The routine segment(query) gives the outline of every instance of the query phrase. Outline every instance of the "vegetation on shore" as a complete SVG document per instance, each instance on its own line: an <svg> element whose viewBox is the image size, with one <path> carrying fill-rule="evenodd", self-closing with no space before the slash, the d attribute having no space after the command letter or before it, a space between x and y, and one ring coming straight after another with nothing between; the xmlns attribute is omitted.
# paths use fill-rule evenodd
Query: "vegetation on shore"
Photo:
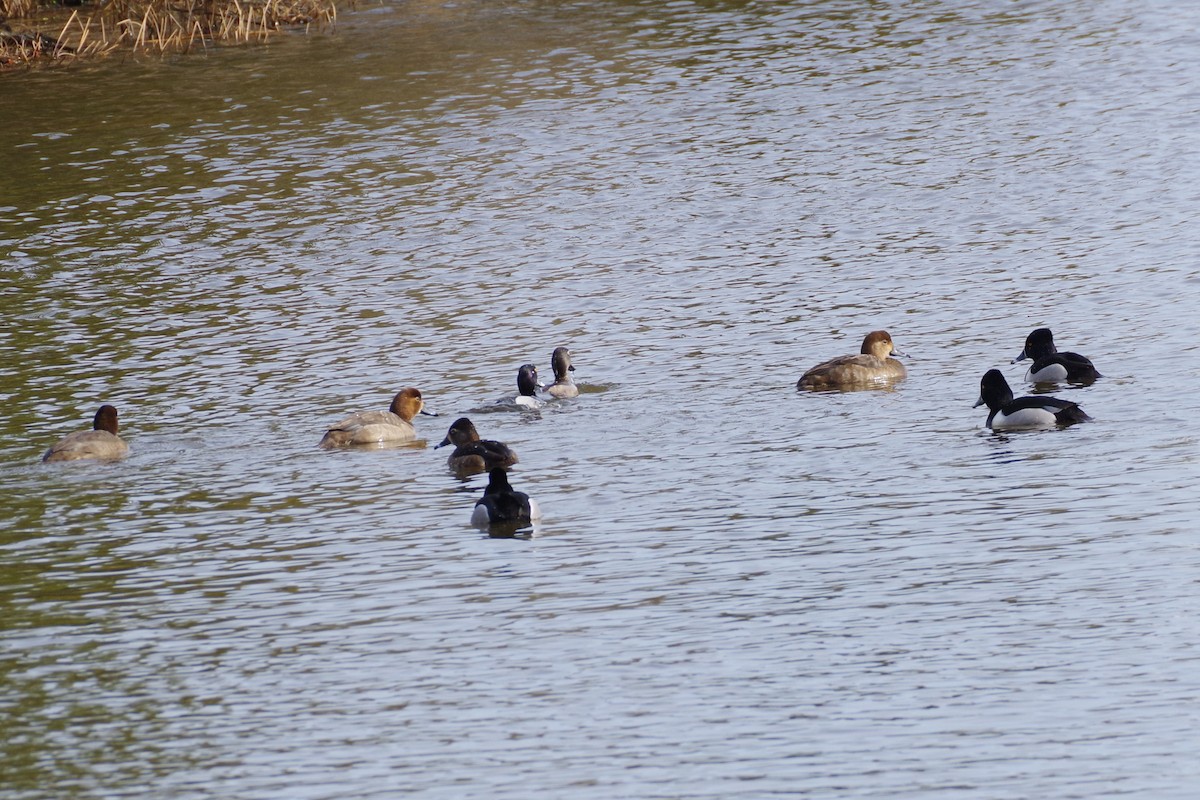
<svg viewBox="0 0 1200 800"><path fill-rule="evenodd" d="M82 0L0 0L0 70L46 63L60 63L129 51L159 53L185 52L214 43L238 43L263 40L281 29L331 26L336 21L336 0Z"/></svg>

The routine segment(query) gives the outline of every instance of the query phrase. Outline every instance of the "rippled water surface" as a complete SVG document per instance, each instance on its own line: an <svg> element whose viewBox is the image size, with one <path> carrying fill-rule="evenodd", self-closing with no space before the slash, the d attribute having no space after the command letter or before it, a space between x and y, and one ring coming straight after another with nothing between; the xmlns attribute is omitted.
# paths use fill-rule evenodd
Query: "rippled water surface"
<svg viewBox="0 0 1200 800"><path fill-rule="evenodd" d="M0 476L0 785L6 798L754 798L758 797L1191 798L1200 779L1200 637L1197 413L1200 409L1200 234L1194 221L1200 183L1200 6L1158 2L505 2L367 5L344 15L335 34L276 39L270 46L4 77L0 97L0 292L4 305ZM1105 377L1090 387L1056 387L1096 419L1062 431L993 435L974 403L983 371L998 366L1022 393L1023 365L1010 365L1031 328L1052 326L1060 347L1089 354ZM461 414L520 454L512 483L538 498L547 516L530 538L490 539L467 525L485 478L455 479L435 445ZM893 392L797 393L802 370L857 346L876 327L891 330L911 373ZM418 446L347 453L316 448L324 429L353 409L380 408L411 384L441 416L417 418ZM131 456L119 464L42 465L41 452L106 402L119 406ZM554 346L571 346L583 395L528 413L494 408L526 361L546 375Z"/></svg>

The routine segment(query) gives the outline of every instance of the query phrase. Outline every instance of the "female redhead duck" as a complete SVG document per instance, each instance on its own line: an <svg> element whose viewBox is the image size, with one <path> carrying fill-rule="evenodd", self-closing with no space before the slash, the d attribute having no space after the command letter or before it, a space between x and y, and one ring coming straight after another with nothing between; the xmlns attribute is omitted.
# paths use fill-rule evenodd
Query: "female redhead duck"
<svg viewBox="0 0 1200 800"><path fill-rule="evenodd" d="M1058 352L1053 340L1053 334L1049 328L1039 328L1031 332L1025 342L1023 350L1011 363L1032 358L1033 363L1028 370L1025 377L1028 382L1053 382L1092 383L1098 378L1102 377L1088 358L1073 352Z"/></svg>
<svg viewBox="0 0 1200 800"><path fill-rule="evenodd" d="M1052 397L1042 396L1026 396L1014 399L1012 392L1003 374L999 370L991 369L982 377L980 395L975 407L986 404L990 411L985 425L994 430L1015 430L1059 427L1087 421L1091 419L1076 403Z"/></svg>
<svg viewBox="0 0 1200 800"><path fill-rule="evenodd" d="M564 399L578 397L579 389L574 383L569 373L575 370L571 362L571 353L567 347L558 347L553 351L551 362L554 375L554 382L545 388L545 392L555 398Z"/></svg>
<svg viewBox="0 0 1200 800"><path fill-rule="evenodd" d="M363 411L352 414L330 428L318 445L325 449L355 445L374 445L379 446L409 442L417 437L412 421L418 413L430 416L437 415L425 410L422 395L418 389L409 387L402 390L395 396L388 411Z"/></svg>
<svg viewBox="0 0 1200 800"><path fill-rule="evenodd" d="M85 459L108 460L119 460L128 455L129 447L118 435L118 412L114 406L106 404L100 407L93 418L93 430L74 432L61 439L45 453L42 460L46 462L58 462Z"/></svg>
<svg viewBox="0 0 1200 800"><path fill-rule="evenodd" d="M527 527L541 518L541 512L537 502L524 493L515 491L509 483L506 470L497 466L489 472L489 483L482 497L476 503L470 520L474 527L487 531L494 536L511 536L517 529Z"/></svg>
<svg viewBox="0 0 1200 800"><path fill-rule="evenodd" d="M843 356L821 363L805 372L797 383L797 390L861 389L889 385L906 377L906 368L890 355L905 355L895 349L891 336L888 332L880 330L868 333L862 344L860 354Z"/></svg>
<svg viewBox="0 0 1200 800"><path fill-rule="evenodd" d="M487 471L496 467L508 467L518 462L518 456L506 444L492 440L482 440L471 420L463 416L451 425L445 438L434 449L452 444L456 447L447 460L449 468L460 475L474 474Z"/></svg>

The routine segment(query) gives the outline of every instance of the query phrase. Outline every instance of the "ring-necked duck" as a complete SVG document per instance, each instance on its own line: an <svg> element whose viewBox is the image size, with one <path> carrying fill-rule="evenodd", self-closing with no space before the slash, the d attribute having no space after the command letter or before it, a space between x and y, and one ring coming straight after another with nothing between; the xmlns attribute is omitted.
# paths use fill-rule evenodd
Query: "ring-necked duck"
<svg viewBox="0 0 1200 800"><path fill-rule="evenodd" d="M1032 382L1058 382L1091 383L1101 376L1088 358L1073 352L1058 352L1054 344L1051 330L1047 328L1040 328L1032 331L1026 339L1023 350L1011 363L1031 358L1034 362L1025 375L1026 380Z"/></svg>
<svg viewBox="0 0 1200 800"><path fill-rule="evenodd" d="M505 397L497 401L497 405L513 405L523 408L538 408L544 405L544 401L536 396L536 390L542 386L538 378L536 366L532 364L525 364L519 367L517 378L518 394L514 397Z"/></svg>
<svg viewBox="0 0 1200 800"><path fill-rule="evenodd" d="M472 526L495 533L510 533L519 528L526 527L541 518L541 512L537 502L524 493L515 491L509 483L506 472L503 468L497 467L490 470L488 484L482 497L476 502L471 519Z"/></svg>
<svg viewBox="0 0 1200 800"><path fill-rule="evenodd" d="M905 355L896 349L888 332L880 330L872 332L866 336L862 344L860 354L842 356L822 363L806 371L797 383L797 389L809 390L868 388L887 385L906 378L905 366L889 355Z"/></svg>
<svg viewBox="0 0 1200 800"><path fill-rule="evenodd" d="M418 413L429 416L438 416L434 413L425 410L422 395L418 389L409 387L402 390L395 396L388 411L365 411L353 413L329 429L319 443L321 448L330 448L354 445L384 445L404 443L416 439L416 433L411 421Z"/></svg>
<svg viewBox="0 0 1200 800"><path fill-rule="evenodd" d="M487 471L493 468L510 466L518 462L518 456L508 446L498 441L481 439L475 426L468 417L458 418L450 427L447 436L434 449L452 444L456 447L447 460L448 467L460 475L472 474Z"/></svg>
<svg viewBox="0 0 1200 800"><path fill-rule="evenodd" d="M575 370L571 362L571 353L567 347L556 347L553 352L551 361L555 379L553 383L546 387L545 392L556 398L562 399L573 398L579 396L579 389L574 383L569 373Z"/></svg>
<svg viewBox="0 0 1200 800"><path fill-rule="evenodd" d="M1005 378L999 370L993 369L985 373L981 380L980 396L974 407L986 404L990 411L986 425L994 430L1005 430L1062 426L1087 421L1091 419L1076 403L1048 396L1026 396L1015 399Z"/></svg>
<svg viewBox="0 0 1200 800"><path fill-rule="evenodd" d="M118 412L114 406L106 404L100 407L94 416L92 430L74 432L64 437L47 450L43 457L43 462L55 462L85 459L110 460L118 460L128 455L129 447L118 435Z"/></svg>

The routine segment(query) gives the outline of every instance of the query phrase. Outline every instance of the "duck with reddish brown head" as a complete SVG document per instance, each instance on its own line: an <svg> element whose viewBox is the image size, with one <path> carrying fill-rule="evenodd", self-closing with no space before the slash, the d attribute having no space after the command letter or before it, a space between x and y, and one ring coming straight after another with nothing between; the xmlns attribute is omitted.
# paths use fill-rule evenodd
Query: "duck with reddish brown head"
<svg viewBox="0 0 1200 800"><path fill-rule="evenodd" d="M351 414L327 430L318 446L326 449L351 446L368 446L383 447L410 442L416 439L416 432L411 420L418 414L438 416L424 409L423 397L418 389L409 387L396 394L388 411L362 411Z"/></svg>
<svg viewBox="0 0 1200 800"><path fill-rule="evenodd" d="M870 333L865 337L859 354L841 356L814 366L802 375L797 384L797 390L838 390L842 391L886 387L904 379L908 373L903 364L890 356L903 355L895 347L888 331L879 330Z"/></svg>
<svg viewBox="0 0 1200 800"><path fill-rule="evenodd" d="M118 411L113 405L105 404L100 407L94 416L92 430L74 432L61 439L46 451L43 457L43 462L58 462L88 459L108 461L118 460L127 456L129 451L128 445L118 434Z"/></svg>

